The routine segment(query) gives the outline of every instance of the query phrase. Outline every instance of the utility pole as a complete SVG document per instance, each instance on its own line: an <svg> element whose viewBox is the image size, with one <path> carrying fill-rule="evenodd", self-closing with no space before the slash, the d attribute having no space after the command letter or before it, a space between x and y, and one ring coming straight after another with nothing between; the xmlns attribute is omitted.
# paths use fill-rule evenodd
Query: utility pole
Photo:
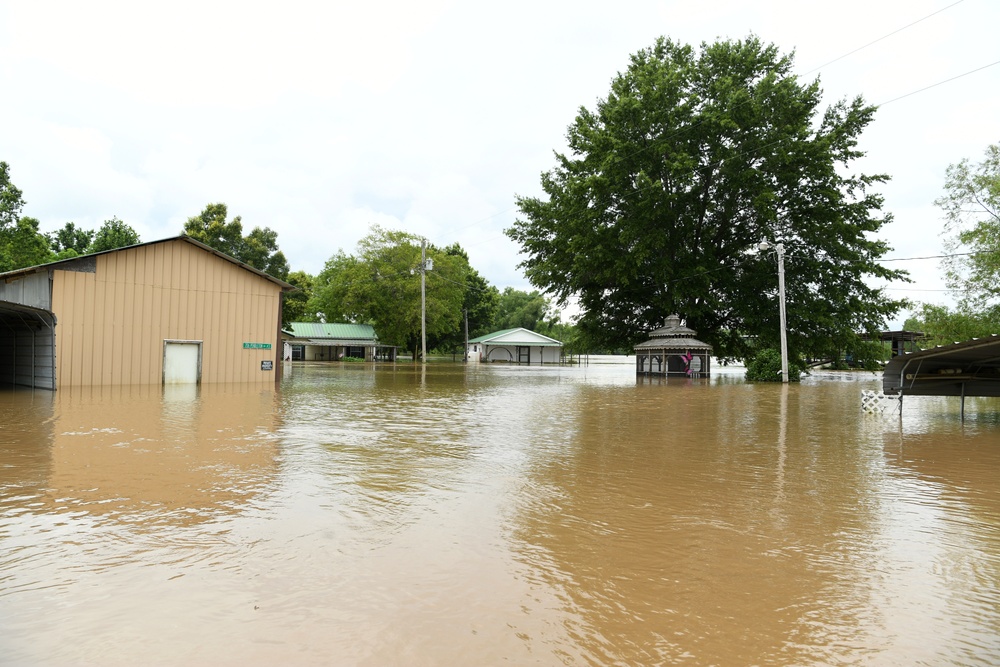
<svg viewBox="0 0 1000 667"><path fill-rule="evenodd" d="M783 243L776 243L774 247L777 257L778 273L779 295L780 344L781 348L781 368L782 382L786 384L789 382L786 322L785 288L784 281L784 248ZM766 251L772 247L767 241L763 241L757 246L761 252Z"/></svg>
<svg viewBox="0 0 1000 667"><path fill-rule="evenodd" d="M421 275L421 363L426 363L426 306L425 287L426 265L426 239L421 239L421 263L420 267Z"/></svg>
<svg viewBox="0 0 1000 667"><path fill-rule="evenodd" d="M777 243L775 247L777 255L779 288L780 339L781 351L781 367L782 381L785 385L789 382L788 359L786 328L786 314L785 293L784 270L784 247L782 243Z"/></svg>
<svg viewBox="0 0 1000 667"><path fill-rule="evenodd" d="M469 343L468 324L468 309L463 309L464 316L465 322L465 343L463 359L464 363L468 361L468 347Z"/></svg>

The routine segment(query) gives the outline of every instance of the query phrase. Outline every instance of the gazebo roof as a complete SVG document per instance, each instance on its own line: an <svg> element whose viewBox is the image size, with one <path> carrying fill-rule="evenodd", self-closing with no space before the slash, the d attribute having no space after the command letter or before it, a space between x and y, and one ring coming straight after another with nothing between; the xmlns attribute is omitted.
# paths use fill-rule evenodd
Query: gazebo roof
<svg viewBox="0 0 1000 667"><path fill-rule="evenodd" d="M695 338L696 331L683 325L679 316L674 314L666 318L665 325L650 332L650 339L634 346L634 350L657 349L700 349L711 350L711 346Z"/></svg>

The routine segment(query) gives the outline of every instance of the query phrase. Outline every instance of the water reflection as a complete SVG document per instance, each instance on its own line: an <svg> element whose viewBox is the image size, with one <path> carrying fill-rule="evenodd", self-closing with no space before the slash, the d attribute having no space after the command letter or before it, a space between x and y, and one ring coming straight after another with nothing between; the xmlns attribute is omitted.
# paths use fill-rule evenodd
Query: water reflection
<svg viewBox="0 0 1000 667"><path fill-rule="evenodd" d="M207 521L237 509L246 497L265 486L275 471L276 442L270 435L276 427L273 389L250 392L221 385L163 387L145 386L94 389L85 388L56 392L55 403L57 414L51 440L51 471L40 499L48 511L78 513L130 522L136 530L159 530L162 523L175 526Z"/></svg>
<svg viewBox="0 0 1000 667"><path fill-rule="evenodd" d="M946 402L906 403L903 418L860 414L860 389L878 385L875 376L816 374L801 385L749 385L725 369L709 379L652 382L637 378L630 363L568 367L324 364L289 364L281 390L231 387L65 391L45 398L0 393L0 558L0 654L14 664L275 664L751 664L992 664L1000 653L1000 489L996 483L1000 436L986 415L960 422Z"/></svg>

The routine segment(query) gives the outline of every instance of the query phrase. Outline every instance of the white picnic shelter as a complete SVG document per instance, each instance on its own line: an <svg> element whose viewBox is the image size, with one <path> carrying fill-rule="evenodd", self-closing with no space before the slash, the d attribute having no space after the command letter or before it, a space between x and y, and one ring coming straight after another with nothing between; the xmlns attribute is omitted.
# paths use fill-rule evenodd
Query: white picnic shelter
<svg viewBox="0 0 1000 667"><path fill-rule="evenodd" d="M471 362L503 362L529 365L533 364L560 363L562 358L562 342L524 328L514 328L494 332L468 340L467 359Z"/></svg>

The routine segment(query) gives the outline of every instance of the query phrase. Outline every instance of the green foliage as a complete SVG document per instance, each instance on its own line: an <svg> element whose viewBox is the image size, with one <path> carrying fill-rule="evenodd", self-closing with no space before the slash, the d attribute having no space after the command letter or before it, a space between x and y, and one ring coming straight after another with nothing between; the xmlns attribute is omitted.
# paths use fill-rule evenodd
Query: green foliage
<svg viewBox="0 0 1000 667"><path fill-rule="evenodd" d="M1000 306L993 306L978 312L967 311L961 308L952 309L944 305L923 304L904 322L904 329L911 331L918 331L925 334L925 338L917 342L921 348L928 349L938 345L946 345L975 338L983 338L995 334L1000 334Z"/></svg>
<svg viewBox="0 0 1000 667"><path fill-rule="evenodd" d="M859 340L853 342L845 351L850 360L853 367L871 371L879 370L891 356L891 349L880 340L863 341Z"/></svg>
<svg viewBox="0 0 1000 667"><path fill-rule="evenodd" d="M303 271L297 271L287 274L286 281L298 289L285 294L282 308L283 326L287 326L290 322L317 322L316 313L309 311L308 304L313 294L314 277Z"/></svg>
<svg viewBox="0 0 1000 667"><path fill-rule="evenodd" d="M324 269L315 279L313 297L308 304L309 311L323 313L326 322L366 322L372 324L381 342L412 350L416 360L420 346L421 322L420 274L421 250L419 237L405 232L383 230L376 226L359 242L356 256L348 256L342 250L328 260ZM435 343L457 333L462 325L462 311L466 290L466 279L469 269L467 260L459 254L450 254L428 245L426 252L427 258L433 260L434 268L426 273L426 328L428 348L433 350Z"/></svg>
<svg viewBox="0 0 1000 667"><path fill-rule="evenodd" d="M19 218L13 225L0 232L0 272L42 264L52 261L53 257L45 236L39 232L39 220L25 216Z"/></svg>
<svg viewBox="0 0 1000 667"><path fill-rule="evenodd" d="M950 287L962 293L963 308L978 310L997 304L1000 293L1000 144L988 145L983 162L973 164L967 159L947 167L945 187L946 194L934 202L945 212L945 249L952 253L973 253L950 257L945 260L946 277Z"/></svg>
<svg viewBox="0 0 1000 667"><path fill-rule="evenodd" d="M69 257L81 255L86 253L95 236L95 232L76 227L75 223L67 222L61 230L47 234L48 241L53 252L60 254L60 258L67 258L62 254L70 251L74 252Z"/></svg>
<svg viewBox="0 0 1000 667"><path fill-rule="evenodd" d="M906 274L884 268L878 261L889 247L874 237L891 216L881 213L883 199L871 189L888 177L852 175L858 137L876 111L857 97L821 112L819 82L802 82L794 75L792 58L753 38L702 45L701 51L663 39L632 56L628 69L613 81L610 93L593 110L582 108L568 132L569 154L557 155L557 167L541 176L546 198L518 197L521 216L506 233L521 244L526 259L520 264L533 284L554 295L558 306L577 296L582 313L578 321L579 334L592 347L629 349L669 314L678 312L722 358L743 358L751 352L746 341L752 337L774 347L779 334L775 254L757 254L756 247L763 240L783 242L786 249L788 340L793 353L817 357L843 350L858 338L855 332L878 330L903 304L868 286L869 278L900 280Z"/></svg>
<svg viewBox="0 0 1000 667"><path fill-rule="evenodd" d="M759 351L746 362L746 380L752 382L781 382L781 356L779 351L772 348L767 348ZM788 373L790 382L799 382L804 369L803 365L789 358Z"/></svg>
<svg viewBox="0 0 1000 667"><path fill-rule="evenodd" d="M256 227L244 237L241 217L237 216L227 223L226 219L228 212L226 204L222 203L208 204L199 215L189 218L184 227L184 234L244 263L283 281L289 275L289 266L286 258L277 245L277 233L269 228Z"/></svg>
<svg viewBox="0 0 1000 667"><path fill-rule="evenodd" d="M0 161L0 232L12 227L20 217L20 212L24 205L22 193L10 180L9 165L5 162Z"/></svg>
<svg viewBox="0 0 1000 667"><path fill-rule="evenodd" d="M8 271L44 263L52 260L53 256L46 237L39 230L39 223L37 219L20 215L24 205L22 193L10 180L9 165L5 162L0 162L0 272Z"/></svg>
<svg viewBox="0 0 1000 667"><path fill-rule="evenodd" d="M466 273L466 292L462 307L467 311L470 337L474 337L491 332L498 307L500 296L499 290L488 282L480 273L469 265L469 258L467 253L457 242L444 248L444 252L449 255L460 258L468 267Z"/></svg>
<svg viewBox="0 0 1000 667"><path fill-rule="evenodd" d="M499 330L522 327L529 330L541 333L538 329L552 309L550 301L536 290L529 293L521 290L508 287L500 295L495 320L495 329Z"/></svg>
<svg viewBox="0 0 1000 667"><path fill-rule="evenodd" d="M93 253L116 249L138 244L140 240L139 236L134 229L116 217L112 218L104 222L94 235L92 241L85 251L89 253Z"/></svg>

